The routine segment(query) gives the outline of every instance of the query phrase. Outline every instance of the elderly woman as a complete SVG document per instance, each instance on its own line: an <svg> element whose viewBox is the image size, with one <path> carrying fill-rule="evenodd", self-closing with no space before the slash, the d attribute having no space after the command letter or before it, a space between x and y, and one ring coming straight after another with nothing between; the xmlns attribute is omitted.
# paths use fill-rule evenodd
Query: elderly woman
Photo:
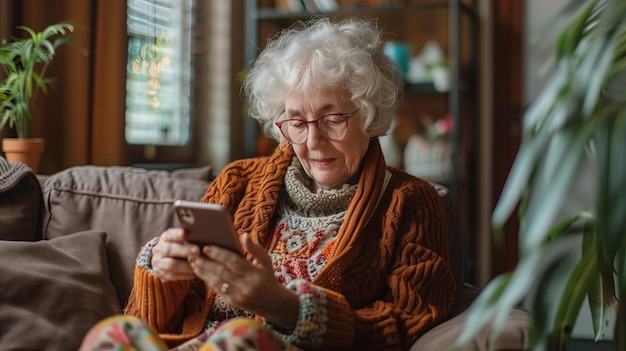
<svg viewBox="0 0 626 351"><path fill-rule="evenodd" d="M401 84L393 63L384 55L378 29L367 21L350 19L335 23L324 18L290 27L268 43L248 75L243 88L250 101L250 113L279 144L272 156L236 161L225 168L202 197L202 201L222 204L231 214L246 257L217 246L199 247L185 241L186 233L180 228L169 229L144 246L137 260L133 290L124 314L138 318L125 320L121 329L119 320L105 321L86 338L82 349L98 349L106 329L116 325L137 348L143 335L159 333L156 342L180 349L307 349L406 350L424 332L445 318L451 308L455 289L447 252L447 234L444 209L436 190L426 182L385 164L378 137L387 133L401 94Z"/></svg>

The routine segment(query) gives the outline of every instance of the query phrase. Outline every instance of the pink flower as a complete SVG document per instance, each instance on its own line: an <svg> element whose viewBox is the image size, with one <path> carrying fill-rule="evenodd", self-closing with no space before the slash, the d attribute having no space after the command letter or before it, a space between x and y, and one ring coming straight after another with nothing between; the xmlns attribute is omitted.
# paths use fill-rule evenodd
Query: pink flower
<svg viewBox="0 0 626 351"><path fill-rule="evenodd" d="M451 133L453 129L454 125L454 121L453 116L449 114L444 117L436 121L434 125L436 133L439 135L445 135Z"/></svg>
<svg viewBox="0 0 626 351"><path fill-rule="evenodd" d="M107 334L111 340L118 342L123 345L130 345L131 343L125 330L123 326L118 324L115 324L111 326L111 328L107 333Z"/></svg>

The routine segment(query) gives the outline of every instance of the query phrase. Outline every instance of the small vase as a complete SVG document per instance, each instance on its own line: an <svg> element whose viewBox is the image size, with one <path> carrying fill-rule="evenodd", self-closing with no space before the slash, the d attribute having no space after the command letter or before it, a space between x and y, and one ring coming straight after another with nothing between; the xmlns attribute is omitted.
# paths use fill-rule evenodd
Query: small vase
<svg viewBox="0 0 626 351"><path fill-rule="evenodd" d="M44 147L44 140L41 138L2 138L2 149L5 154L6 159L10 162L20 162L25 164L32 169L34 173L38 173L39 164Z"/></svg>
<svg viewBox="0 0 626 351"><path fill-rule="evenodd" d="M407 172L415 176L434 182L442 182L449 181L452 175L453 163L453 149L452 142L448 139L443 138L439 139L431 140L420 135L416 134L410 136L405 147L404 154L404 167Z"/></svg>

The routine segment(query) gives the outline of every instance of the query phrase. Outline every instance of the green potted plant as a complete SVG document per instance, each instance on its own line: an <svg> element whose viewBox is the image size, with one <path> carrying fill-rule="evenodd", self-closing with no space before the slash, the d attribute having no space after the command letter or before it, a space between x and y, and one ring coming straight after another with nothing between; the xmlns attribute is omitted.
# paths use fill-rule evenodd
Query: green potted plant
<svg viewBox="0 0 626 351"><path fill-rule="evenodd" d="M47 92L47 88L54 80L46 76L46 71L55 55L57 48L71 40L69 33L73 32L74 26L66 21L46 27L42 32L37 32L26 26L19 26L18 28L27 32L30 37L14 40L0 46L0 63L4 74L3 79L0 83L0 131L6 126L15 130L17 138L4 138L2 146L8 161L18 161L26 163L36 172L38 167L39 155L43 150L43 141L40 137L28 141L28 131L32 108L31 101L38 91ZM28 153L20 152L20 143L34 144L36 154L34 164L22 157L27 157ZM18 154L14 156L12 152L18 149Z"/></svg>
<svg viewBox="0 0 626 351"><path fill-rule="evenodd" d="M589 302L596 341L602 338L611 314L615 316L614 343L617 350L626 350L626 197L623 192L626 187L626 0L572 0L566 8L567 21L557 40L552 74L541 93L531 104L524 117L522 143L492 217L495 237L502 240L504 224L516 210L520 220L518 266L511 272L498 276L487 285L472 306L463 332L457 341L457 346L463 344L490 322L495 336L513 307L522 301L532 314L531 343L534 350L567 350L573 329L585 298ZM572 203L569 193L576 185L583 170L593 175L585 180L593 195L588 204Z"/></svg>

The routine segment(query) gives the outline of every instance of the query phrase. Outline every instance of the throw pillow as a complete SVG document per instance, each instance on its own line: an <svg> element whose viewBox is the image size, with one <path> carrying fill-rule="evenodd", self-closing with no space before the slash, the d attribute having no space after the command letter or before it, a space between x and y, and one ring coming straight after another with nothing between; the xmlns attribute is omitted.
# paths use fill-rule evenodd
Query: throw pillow
<svg viewBox="0 0 626 351"><path fill-rule="evenodd" d="M2 350L77 350L83 337L94 324L107 316L122 313L114 289L110 280L104 246L106 234L100 231L86 231L50 240L31 242L0 241L0 345Z"/></svg>

